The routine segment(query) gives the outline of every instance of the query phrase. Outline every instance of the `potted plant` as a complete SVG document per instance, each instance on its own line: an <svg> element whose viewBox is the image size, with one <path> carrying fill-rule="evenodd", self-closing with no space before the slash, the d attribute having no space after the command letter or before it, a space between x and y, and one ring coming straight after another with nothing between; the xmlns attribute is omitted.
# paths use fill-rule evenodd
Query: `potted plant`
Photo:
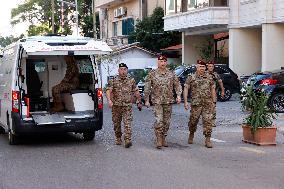
<svg viewBox="0 0 284 189"><path fill-rule="evenodd" d="M246 87L244 98L242 101L242 106L245 111L246 109L248 114L243 125L242 124L243 132L243 141L249 143L260 145L276 145L275 139L276 137L276 132L277 128L273 124L272 120L276 118L276 114L269 109L267 105L269 98L263 90L257 90L257 91L253 89L252 85Z"/></svg>

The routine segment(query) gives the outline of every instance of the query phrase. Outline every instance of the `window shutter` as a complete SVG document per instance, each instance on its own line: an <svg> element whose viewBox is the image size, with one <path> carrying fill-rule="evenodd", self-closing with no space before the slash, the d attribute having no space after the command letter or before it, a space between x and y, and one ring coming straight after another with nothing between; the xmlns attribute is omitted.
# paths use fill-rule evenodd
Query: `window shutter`
<svg viewBox="0 0 284 189"><path fill-rule="evenodd" d="M122 21L122 35L128 35L127 32L127 19L123 20Z"/></svg>
<svg viewBox="0 0 284 189"><path fill-rule="evenodd" d="M128 32L127 32L129 36L133 31L134 33L134 19L132 18L127 19L128 21Z"/></svg>

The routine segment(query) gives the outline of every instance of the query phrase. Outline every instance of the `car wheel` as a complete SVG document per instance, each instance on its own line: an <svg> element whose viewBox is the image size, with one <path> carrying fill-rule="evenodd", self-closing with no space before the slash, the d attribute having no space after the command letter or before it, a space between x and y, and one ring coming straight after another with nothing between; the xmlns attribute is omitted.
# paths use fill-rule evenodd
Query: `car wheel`
<svg viewBox="0 0 284 189"><path fill-rule="evenodd" d="M284 93L277 93L273 95L272 95L269 105L272 110L279 113L283 113L284 111Z"/></svg>
<svg viewBox="0 0 284 189"><path fill-rule="evenodd" d="M11 145L15 145L19 144L19 137L15 135L10 131L8 133L8 138L10 146Z"/></svg>
<svg viewBox="0 0 284 189"><path fill-rule="evenodd" d="M219 88L217 92L217 97L218 101L224 102L230 100L230 99L232 95L232 94L231 90L227 87L225 85L224 89L225 87L225 95L223 99L221 95L221 91Z"/></svg>
<svg viewBox="0 0 284 189"><path fill-rule="evenodd" d="M94 139L95 137L95 131L91 132L85 132L83 133L83 137L85 141L90 141Z"/></svg>

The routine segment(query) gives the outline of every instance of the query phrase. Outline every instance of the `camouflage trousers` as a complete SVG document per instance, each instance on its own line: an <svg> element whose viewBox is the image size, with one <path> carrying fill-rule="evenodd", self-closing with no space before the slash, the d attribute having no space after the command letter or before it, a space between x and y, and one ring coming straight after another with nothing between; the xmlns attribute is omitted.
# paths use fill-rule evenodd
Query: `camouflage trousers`
<svg viewBox="0 0 284 189"><path fill-rule="evenodd" d="M62 102L61 97L61 93L65 91L69 91L74 89L77 87L68 83L61 83L59 84L58 84L53 87L52 86L52 90L53 102L56 103L60 103Z"/></svg>
<svg viewBox="0 0 284 189"><path fill-rule="evenodd" d="M200 116L202 116L203 128L203 133L205 136L206 137L211 137L212 129L213 124L214 126L213 113L213 108L212 104L208 105L199 106L195 105L191 105L190 116L188 125L189 127L189 131L193 133L196 132L197 128L197 126Z"/></svg>
<svg viewBox="0 0 284 189"><path fill-rule="evenodd" d="M123 120L124 128L124 140L131 140L131 136L132 132L131 127L131 123L133 119L132 112L132 106L118 106L114 105L112 108L112 120L114 125L114 129L115 135L117 138L121 138L122 134L121 127L121 123Z"/></svg>
<svg viewBox="0 0 284 189"><path fill-rule="evenodd" d="M162 135L167 136L167 133L169 129L171 119L172 109L172 105L170 104L164 104L160 105L155 105L154 108L155 122L154 127L156 135Z"/></svg>
<svg viewBox="0 0 284 189"><path fill-rule="evenodd" d="M217 115L216 108L216 102L215 104L214 102L212 111L213 113L213 118L212 116L213 125L211 126L216 127L216 119Z"/></svg>

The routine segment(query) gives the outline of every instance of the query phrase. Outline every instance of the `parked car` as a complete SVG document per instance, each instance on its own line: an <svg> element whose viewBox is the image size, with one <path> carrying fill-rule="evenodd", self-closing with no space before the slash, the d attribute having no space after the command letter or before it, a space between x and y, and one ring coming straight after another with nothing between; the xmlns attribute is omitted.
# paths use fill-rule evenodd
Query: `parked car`
<svg viewBox="0 0 284 189"><path fill-rule="evenodd" d="M225 91L225 96L223 99L221 96L221 91L219 87L217 90L217 95L218 101L227 101L231 98L232 94L241 92L240 91L240 82L238 78L237 74L234 73L227 65L223 64L216 64L215 67L215 72L217 72L222 80L224 85ZM184 84L188 76L194 74L196 71L196 65L192 65L187 67L183 66L178 67L175 71L176 75L180 78L179 79L183 89L184 85Z"/></svg>
<svg viewBox="0 0 284 189"><path fill-rule="evenodd" d="M243 86L241 90L241 101L245 92L245 88L250 85L252 85L254 90L256 91L260 90L264 90L269 97L268 106L270 109L276 112L284 112L284 68L281 69L273 71L256 73L250 76L247 81Z"/></svg>
<svg viewBox="0 0 284 189"><path fill-rule="evenodd" d="M240 89L240 82L237 75L226 65L224 64L216 64L215 66L215 70L220 76L223 82L225 90L225 97L221 99L221 93L220 89L218 89L217 94L218 100L221 101L226 101L230 99L233 93L239 93ZM179 79L182 86L182 90L184 88L184 84L188 76L189 75L194 74L196 71L196 65L192 65L188 66L180 66L175 69L175 72ZM145 85L143 81L138 82L138 87L142 97L142 101L144 98L144 85Z"/></svg>

